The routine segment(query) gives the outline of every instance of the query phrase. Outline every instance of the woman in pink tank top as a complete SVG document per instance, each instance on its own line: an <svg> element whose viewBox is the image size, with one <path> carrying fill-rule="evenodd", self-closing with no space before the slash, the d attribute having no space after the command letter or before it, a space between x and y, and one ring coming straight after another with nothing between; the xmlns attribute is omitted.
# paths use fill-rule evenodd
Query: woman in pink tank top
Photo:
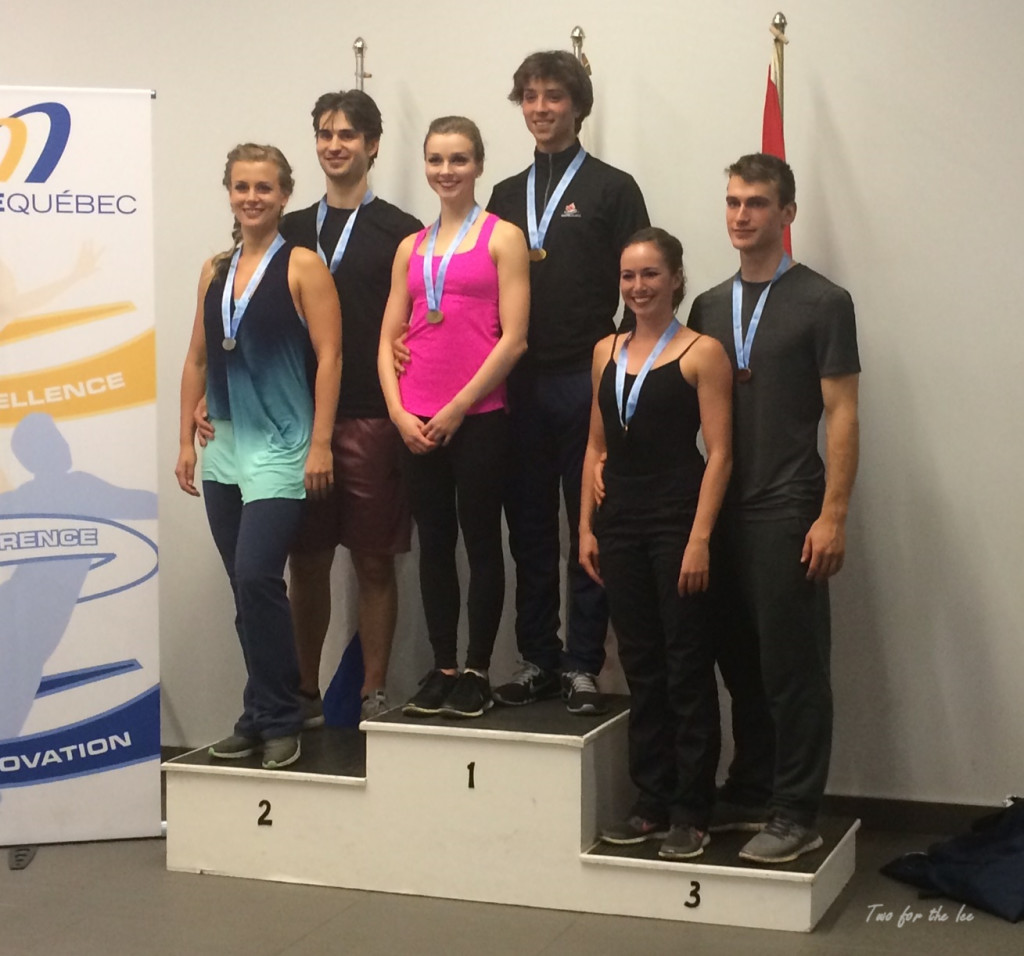
<svg viewBox="0 0 1024 956"><path fill-rule="evenodd" d="M493 705L487 672L500 619L505 586L501 529L501 512L508 448L505 379L526 348L529 301L529 271L526 241L518 227L482 212L475 198L475 184L483 169L484 148L477 126L465 117L442 117L431 122L424 145L426 179L440 200L440 216L432 226L402 241L394 260L391 291L382 324L378 369L389 413L406 446L405 463L413 516L417 524L420 548L420 587L435 663L418 692L402 709L411 716L478 717ZM469 561L468 613L469 643L464 667L460 673L456 652L460 594L455 551L460 529ZM392 344L407 323L409 360L400 380L393 367Z"/></svg>

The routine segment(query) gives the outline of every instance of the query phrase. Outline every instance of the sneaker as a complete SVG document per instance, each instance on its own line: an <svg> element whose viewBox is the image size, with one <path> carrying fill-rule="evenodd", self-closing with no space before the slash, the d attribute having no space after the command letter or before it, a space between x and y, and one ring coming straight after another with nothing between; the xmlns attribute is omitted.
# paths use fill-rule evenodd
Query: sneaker
<svg viewBox="0 0 1024 956"><path fill-rule="evenodd" d="M561 695L566 704L567 710L571 713L581 715L597 715L604 714L608 708L607 700L598 690L596 682L596 676L585 672L575 671L561 674Z"/></svg>
<svg viewBox="0 0 1024 956"><path fill-rule="evenodd" d="M325 721L322 698L318 692L314 697L299 691L298 696L302 718L302 729L314 729L323 725Z"/></svg>
<svg viewBox="0 0 1024 956"><path fill-rule="evenodd" d="M757 807L734 803L719 799L713 806L710 823L708 827L709 832L745 831L750 832L761 832L771 816L766 806Z"/></svg>
<svg viewBox="0 0 1024 956"><path fill-rule="evenodd" d="M509 706L520 706L557 696L560 690L558 673L551 671L547 671L527 661L522 661L519 669L509 682L494 688L493 697L498 703Z"/></svg>
<svg viewBox="0 0 1024 956"><path fill-rule="evenodd" d="M263 745L263 753L262 768L270 770L283 768L296 762L301 754L301 743L299 735L295 734L266 740Z"/></svg>
<svg viewBox="0 0 1024 956"><path fill-rule="evenodd" d="M257 738L253 738L241 735L233 734L211 745L208 749L209 756L219 759L238 759L250 756L258 751L262 742Z"/></svg>
<svg viewBox="0 0 1024 956"><path fill-rule="evenodd" d="M481 716L493 706L492 692L487 678L477 672L467 670L462 673L441 706L440 713L443 717L461 719Z"/></svg>
<svg viewBox="0 0 1024 956"><path fill-rule="evenodd" d="M682 860L694 858L702 855L704 847L711 841L708 833L689 825L673 825L659 850L659 857L672 860Z"/></svg>
<svg viewBox="0 0 1024 956"><path fill-rule="evenodd" d="M421 688L402 708L403 715L412 716L434 716L440 713L441 707L458 680L458 676L446 674L440 670L436 669L428 673L421 683Z"/></svg>
<svg viewBox="0 0 1024 956"><path fill-rule="evenodd" d="M739 852L739 858L749 861L772 864L791 862L801 855L819 848L823 842L821 836L812 828L803 826L794 821L775 814L764 829L744 845Z"/></svg>
<svg viewBox="0 0 1024 956"><path fill-rule="evenodd" d="M360 720L368 720L386 713L391 707L384 689L380 688L373 691L368 695L362 699L360 716Z"/></svg>
<svg viewBox="0 0 1024 956"><path fill-rule="evenodd" d="M637 844L650 840L662 840L669 836L670 828L666 822L649 820L635 813L625 820L601 829L600 840L607 843L617 845L628 845Z"/></svg>

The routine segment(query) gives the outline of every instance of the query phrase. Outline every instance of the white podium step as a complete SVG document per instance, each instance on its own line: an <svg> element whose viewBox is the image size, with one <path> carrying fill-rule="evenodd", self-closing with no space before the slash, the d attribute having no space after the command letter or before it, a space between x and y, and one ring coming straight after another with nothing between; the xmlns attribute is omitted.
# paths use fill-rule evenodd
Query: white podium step
<svg viewBox="0 0 1024 956"><path fill-rule="evenodd" d="M655 844L619 849L596 843L600 826L625 814L633 798L626 765L627 698L621 697L604 717L573 717L555 700L520 708L496 708L476 721L414 720L395 711L361 725L364 732L327 728L303 734L303 759L285 771L261 771L257 757L232 762L212 761L202 749L167 762L167 866L175 870L548 908L802 931L813 928L854 872L856 822L823 820L824 848L785 868L765 869L743 864L736 856L744 835L718 835L696 864L659 861Z"/></svg>

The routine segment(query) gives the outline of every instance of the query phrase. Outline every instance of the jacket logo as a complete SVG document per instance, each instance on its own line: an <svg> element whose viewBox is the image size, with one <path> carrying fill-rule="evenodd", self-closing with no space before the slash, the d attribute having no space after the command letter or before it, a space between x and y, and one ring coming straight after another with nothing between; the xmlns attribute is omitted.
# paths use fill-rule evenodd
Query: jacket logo
<svg viewBox="0 0 1024 956"><path fill-rule="evenodd" d="M575 202L571 202L566 205L561 215L561 218L581 218L581 214L577 208Z"/></svg>

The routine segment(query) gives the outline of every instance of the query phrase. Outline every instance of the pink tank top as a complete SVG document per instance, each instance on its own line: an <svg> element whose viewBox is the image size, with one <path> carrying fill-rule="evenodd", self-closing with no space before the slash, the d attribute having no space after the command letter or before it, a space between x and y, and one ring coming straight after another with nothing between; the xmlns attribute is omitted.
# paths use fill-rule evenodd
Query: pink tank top
<svg viewBox="0 0 1024 956"><path fill-rule="evenodd" d="M431 417L453 398L476 373L501 336L498 306L498 282L497 269L488 250L488 242L499 217L488 214L472 249L452 256L447 270L441 305L443 320L436 324L428 322L423 270L423 255L417 251L429 230L418 232L408 268L408 288L412 304L410 327L406 342L411 354L410 363L399 381L402 404L407 411L422 417ZM506 391L504 382L470 408L468 415L503 409L506 405ZM432 275L436 278L442 255L436 254L432 263Z"/></svg>

